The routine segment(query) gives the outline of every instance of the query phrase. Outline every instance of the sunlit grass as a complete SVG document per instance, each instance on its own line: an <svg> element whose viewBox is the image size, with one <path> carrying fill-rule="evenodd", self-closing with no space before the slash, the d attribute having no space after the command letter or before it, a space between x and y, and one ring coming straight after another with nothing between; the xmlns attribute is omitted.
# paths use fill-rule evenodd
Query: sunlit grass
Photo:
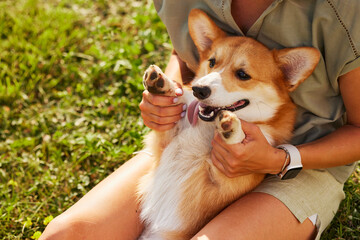
<svg viewBox="0 0 360 240"><path fill-rule="evenodd" d="M138 104L141 99L142 85L141 77L145 68L153 62L164 66L169 54L170 48L168 36L151 3L144 1L81 1L9 0L0 2L0 179L0 239L24 239L37 238L51 217L59 214L70 206L101 180L117 168L131 156L132 152L141 148L143 134L148 131L143 125L139 115Z"/></svg>

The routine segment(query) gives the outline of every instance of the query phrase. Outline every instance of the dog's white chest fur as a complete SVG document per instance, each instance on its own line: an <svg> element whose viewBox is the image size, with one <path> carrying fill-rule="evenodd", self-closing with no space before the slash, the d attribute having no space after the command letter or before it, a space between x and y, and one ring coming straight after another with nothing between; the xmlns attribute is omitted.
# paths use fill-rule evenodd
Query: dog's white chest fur
<svg viewBox="0 0 360 240"><path fill-rule="evenodd" d="M213 123L208 123L200 121L196 126L190 126L186 118L179 123L180 132L173 139L163 152L158 167L148 175L141 181L143 185L148 185L140 187L148 192L144 193L141 211L141 219L144 220L147 226L145 231L139 239L163 239L158 232L170 232L174 230L179 230L183 224L179 216L178 207L180 203L182 191L181 185L198 169L204 158L210 161L211 141L214 135L215 127ZM195 99L188 95L188 103Z"/></svg>

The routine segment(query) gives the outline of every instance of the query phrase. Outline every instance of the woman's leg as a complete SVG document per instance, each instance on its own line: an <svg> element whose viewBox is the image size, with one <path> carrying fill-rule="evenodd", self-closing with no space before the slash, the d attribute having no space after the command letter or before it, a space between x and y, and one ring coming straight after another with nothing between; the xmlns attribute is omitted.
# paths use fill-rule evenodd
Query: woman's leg
<svg viewBox="0 0 360 240"><path fill-rule="evenodd" d="M143 226L140 224L138 215L139 211L135 193L137 183L140 177L144 175L150 168L152 163L151 158L145 153L141 153L128 161L126 163L96 186L75 204L65 212L54 219L45 230L40 239L42 240L47 239L84 239L88 240L93 239L119 239L123 240L127 239L132 240L137 238L142 231Z"/></svg>
<svg viewBox="0 0 360 240"><path fill-rule="evenodd" d="M224 210L204 227L193 239L203 240L208 239L212 240L245 239L258 240L262 239L271 240L287 240L314 239L316 235L316 228L308 218L301 224L296 218L281 201L270 195L263 193L254 192L249 194L238 200Z"/></svg>

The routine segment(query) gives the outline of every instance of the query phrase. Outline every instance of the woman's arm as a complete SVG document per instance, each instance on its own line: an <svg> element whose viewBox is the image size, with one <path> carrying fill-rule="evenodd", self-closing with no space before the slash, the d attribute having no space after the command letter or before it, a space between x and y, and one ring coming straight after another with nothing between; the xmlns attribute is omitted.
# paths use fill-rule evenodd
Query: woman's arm
<svg viewBox="0 0 360 240"><path fill-rule="evenodd" d="M182 104L177 104L178 99L175 97L168 97L151 94L146 89L143 93L143 98L139 106L141 111L141 115L143 119L145 125L154 130L161 131L165 131L170 129L175 126L175 123L185 116L184 112L187 107ZM172 51L169 62L165 71L165 74L171 79L179 83L178 85L181 89L181 82L189 82L194 76L192 72L187 68L185 63L179 58L175 51Z"/></svg>
<svg viewBox="0 0 360 240"><path fill-rule="evenodd" d="M192 81L194 77L194 73L188 68L185 62L183 62L177 54L175 50L173 50L170 57L169 62L165 70L165 74L171 79L181 84L186 84Z"/></svg>
<svg viewBox="0 0 360 240"><path fill-rule="evenodd" d="M347 115L347 124L330 134L322 138L315 141L297 146L300 152L304 169L312 169L327 168L349 164L354 162L360 159L360 67L338 78L340 89L346 109ZM243 127L246 137L242 144L226 145L220 136L216 135L213 141L212 160L214 164L225 174L230 177L249 174L254 172L265 173L278 173L283 165L285 157L284 151L270 146L261 132L254 124L244 122Z"/></svg>
<svg viewBox="0 0 360 240"><path fill-rule="evenodd" d="M307 169L326 168L349 164L360 159L360 78L360 68L358 68L340 77L339 82L341 94L344 102L347 114L347 124L334 132L316 141L298 146L302 157L303 166Z"/></svg>

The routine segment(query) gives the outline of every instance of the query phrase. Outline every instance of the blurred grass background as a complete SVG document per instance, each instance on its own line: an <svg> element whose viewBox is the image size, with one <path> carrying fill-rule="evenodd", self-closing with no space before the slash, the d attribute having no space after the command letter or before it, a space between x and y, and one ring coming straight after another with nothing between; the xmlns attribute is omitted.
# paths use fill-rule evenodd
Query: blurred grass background
<svg viewBox="0 0 360 240"><path fill-rule="evenodd" d="M149 130L143 125L138 108L143 88L141 82L143 72L149 64L156 64L164 68L171 49L171 44L164 27L157 15L151 1L111 0L89 1L83 0L0 0L0 239L37 239L49 221L69 207L100 181L131 157L132 152L141 148L142 136ZM360 172L359 168L345 185L347 196L333 222L321 239L360 239Z"/></svg>

